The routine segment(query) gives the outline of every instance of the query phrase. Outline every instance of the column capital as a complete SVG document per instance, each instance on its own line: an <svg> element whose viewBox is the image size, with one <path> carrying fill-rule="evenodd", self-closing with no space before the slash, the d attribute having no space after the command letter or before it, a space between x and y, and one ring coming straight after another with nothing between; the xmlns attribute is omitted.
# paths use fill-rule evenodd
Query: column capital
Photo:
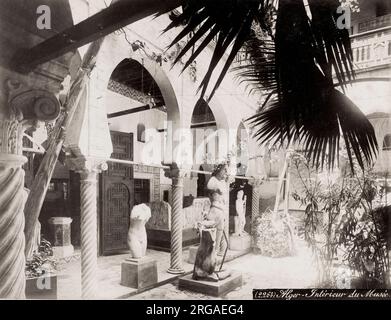
<svg viewBox="0 0 391 320"><path fill-rule="evenodd" d="M8 106L3 112L8 119L21 122L25 130L26 129L32 126L36 126L38 121L53 121L59 116L61 109L60 103L56 96L52 92L28 86L16 79L8 78L5 82L5 90L7 94Z"/></svg>
<svg viewBox="0 0 391 320"><path fill-rule="evenodd" d="M251 177L253 178L248 180L248 184L252 186L253 188L257 188L263 184L265 180L265 178L257 177Z"/></svg>
<svg viewBox="0 0 391 320"><path fill-rule="evenodd" d="M165 177L178 180L178 179L182 179L188 175L189 173L189 172L181 168L180 169L176 163L174 163L167 165L170 167L165 169L164 170Z"/></svg>
<svg viewBox="0 0 391 320"><path fill-rule="evenodd" d="M73 158L69 157L66 159L66 163L69 169L76 172L86 175L86 178L89 174L93 173L97 174L107 170L108 169L107 160L108 159L103 159L88 157L75 157Z"/></svg>
<svg viewBox="0 0 391 320"><path fill-rule="evenodd" d="M29 128L33 127L37 127L38 121L48 121L56 119L60 113L60 104L56 97L51 93L45 90L33 89L23 84L18 80L7 78L2 89L6 92L4 102L4 106L0 110L0 152L2 159L6 155L13 155L22 156L22 142L24 131ZM7 159L13 161L25 163L24 158L16 159L14 156L14 159Z"/></svg>

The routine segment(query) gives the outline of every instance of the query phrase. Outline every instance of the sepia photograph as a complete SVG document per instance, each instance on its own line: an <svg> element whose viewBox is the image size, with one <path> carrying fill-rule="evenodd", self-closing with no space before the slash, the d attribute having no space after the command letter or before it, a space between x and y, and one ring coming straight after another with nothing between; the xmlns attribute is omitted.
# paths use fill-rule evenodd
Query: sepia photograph
<svg viewBox="0 0 391 320"><path fill-rule="evenodd" d="M143 299L141 311L145 316L178 318L191 315L215 315L246 316L246 302L306 300L391 300L391 0L0 0L0 302L12 300L121 300L135 306ZM186 307L174 301L188 301Z"/></svg>

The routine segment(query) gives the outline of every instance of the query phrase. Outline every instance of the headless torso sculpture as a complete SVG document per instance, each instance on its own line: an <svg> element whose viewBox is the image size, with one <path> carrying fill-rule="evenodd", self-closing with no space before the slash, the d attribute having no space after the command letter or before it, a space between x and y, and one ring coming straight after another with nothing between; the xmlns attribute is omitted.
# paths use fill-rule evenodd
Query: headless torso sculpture
<svg viewBox="0 0 391 320"><path fill-rule="evenodd" d="M130 219L130 225L128 235L128 245L133 259L140 259L144 257L146 253L147 245L147 237L146 232L145 225L151 216L151 211L149 207L144 204L139 204L141 205L134 206L131 212Z"/></svg>

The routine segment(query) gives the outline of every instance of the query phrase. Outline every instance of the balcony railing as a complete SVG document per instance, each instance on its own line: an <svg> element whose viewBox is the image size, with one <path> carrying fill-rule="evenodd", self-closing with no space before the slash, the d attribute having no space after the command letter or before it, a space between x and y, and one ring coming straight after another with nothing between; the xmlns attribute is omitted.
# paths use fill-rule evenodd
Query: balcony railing
<svg viewBox="0 0 391 320"><path fill-rule="evenodd" d="M354 62L355 66L357 70L364 69L381 66L387 64L391 64L391 32L382 31L374 32L370 34L361 35L357 35L352 37L352 46Z"/></svg>
<svg viewBox="0 0 391 320"><path fill-rule="evenodd" d="M362 22L358 24L358 32L361 33L373 30L379 29L384 27L391 26L391 14L387 15L386 15L378 17L368 20Z"/></svg>

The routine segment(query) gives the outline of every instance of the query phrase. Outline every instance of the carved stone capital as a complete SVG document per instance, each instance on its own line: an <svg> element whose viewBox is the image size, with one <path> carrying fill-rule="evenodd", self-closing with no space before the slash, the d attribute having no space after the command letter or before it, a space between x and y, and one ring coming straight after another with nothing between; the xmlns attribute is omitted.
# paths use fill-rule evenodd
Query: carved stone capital
<svg viewBox="0 0 391 320"><path fill-rule="evenodd" d="M80 157L75 157L73 158L69 157L66 159L66 163L69 169L76 172L83 173L101 173L102 171L106 171L108 168L107 162L106 164L107 159L90 158Z"/></svg>
<svg viewBox="0 0 391 320"><path fill-rule="evenodd" d="M263 184L265 179L263 178L253 177L255 178L249 179L248 183L254 188L258 188L259 187Z"/></svg>
<svg viewBox="0 0 391 320"><path fill-rule="evenodd" d="M171 168L164 169L165 176L170 179L172 179L175 184L183 184L179 181L182 181L184 177L186 177L189 173L189 172L178 167L179 166L175 163L167 165Z"/></svg>
<svg viewBox="0 0 391 320"><path fill-rule="evenodd" d="M8 91L8 99L10 118L20 121L26 121L33 122L38 120L41 121L51 121L56 119L60 113L60 103L54 94L48 91L39 89L33 89L25 86L16 80L8 79L6 82L6 88Z"/></svg>

